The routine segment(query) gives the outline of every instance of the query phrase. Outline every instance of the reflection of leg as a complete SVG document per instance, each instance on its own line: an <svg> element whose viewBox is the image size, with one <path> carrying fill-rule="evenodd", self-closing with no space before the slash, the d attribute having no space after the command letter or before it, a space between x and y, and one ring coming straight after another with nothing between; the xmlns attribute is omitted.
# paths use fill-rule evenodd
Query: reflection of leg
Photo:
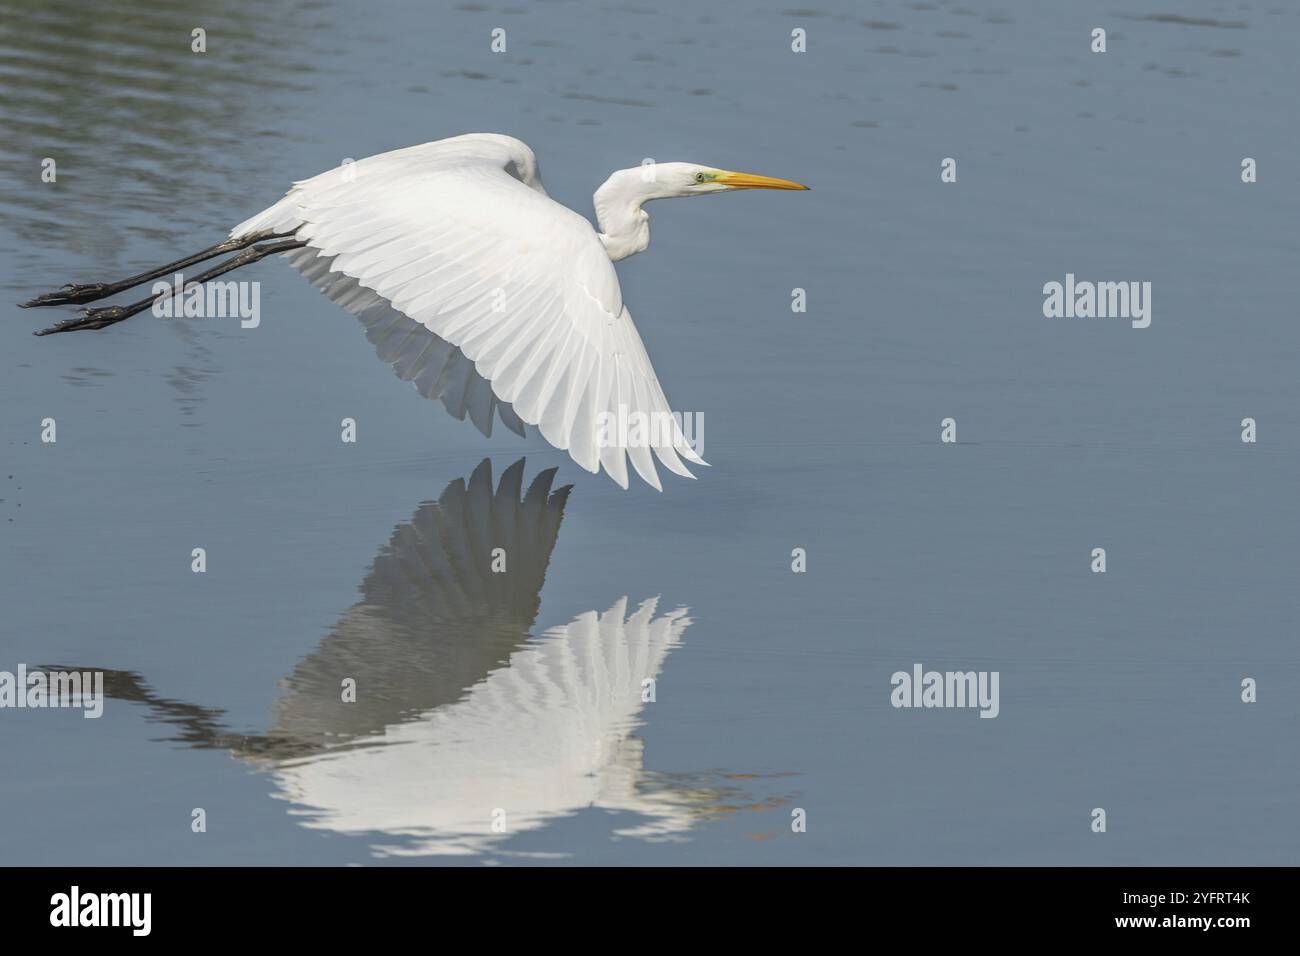
<svg viewBox="0 0 1300 956"><path fill-rule="evenodd" d="M68 284L57 291L45 294L21 304L22 308L86 303L110 296L155 279L166 277L191 265L231 252L241 250L264 240L290 238L294 233L278 234L269 229L261 232L234 239L229 239L185 258L160 266L155 269L113 283Z"/></svg>
<svg viewBox="0 0 1300 956"><path fill-rule="evenodd" d="M228 729L223 723L224 711L162 697L155 693L139 675L133 672L49 664L40 666L45 672L98 672L103 674L103 693L106 698L141 704L150 709L150 719L178 728L175 736L167 738L200 749L224 749L233 751L238 756L264 756L280 759L308 756L323 750L321 746L287 737L238 734Z"/></svg>
<svg viewBox="0 0 1300 956"><path fill-rule="evenodd" d="M48 328L37 331L35 335L45 335L69 331L102 329L152 307L155 301L173 294L169 292L159 296L154 296L129 305L104 307L85 310L85 317L66 320ZM233 270L260 260L267 256L304 247L308 243L300 240L285 240L248 248L217 266L187 280L183 285L201 284Z"/></svg>
<svg viewBox="0 0 1300 956"><path fill-rule="evenodd" d="M160 697L154 693L140 676L134 672L45 664L40 668L47 672L95 672L103 674L103 693L106 698L144 704L150 708L154 719L182 728L178 738L196 746L218 746L229 733L221 724L223 711Z"/></svg>

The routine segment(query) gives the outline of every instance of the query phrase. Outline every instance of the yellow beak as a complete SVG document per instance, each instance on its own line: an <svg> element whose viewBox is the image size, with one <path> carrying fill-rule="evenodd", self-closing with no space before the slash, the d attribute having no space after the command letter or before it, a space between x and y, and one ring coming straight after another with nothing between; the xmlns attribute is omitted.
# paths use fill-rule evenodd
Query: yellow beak
<svg viewBox="0 0 1300 956"><path fill-rule="evenodd" d="M789 190L808 190L807 186L788 180L741 172L723 171L715 177L714 182L720 183L733 188L759 188Z"/></svg>

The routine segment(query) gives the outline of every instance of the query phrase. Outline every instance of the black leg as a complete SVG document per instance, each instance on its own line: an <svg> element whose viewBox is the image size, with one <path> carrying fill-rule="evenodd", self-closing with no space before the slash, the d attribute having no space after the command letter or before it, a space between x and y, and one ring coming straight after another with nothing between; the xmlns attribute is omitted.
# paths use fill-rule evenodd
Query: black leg
<svg viewBox="0 0 1300 956"><path fill-rule="evenodd" d="M84 303L98 300L152 280L168 276L191 265L234 251L243 249L265 240L288 238L294 233L277 234L270 230L260 232L235 239L229 239L183 259L160 266L155 269L112 283L70 284L57 291L45 294L20 304L22 308Z"/></svg>
<svg viewBox="0 0 1300 956"><path fill-rule="evenodd" d="M84 317L65 320L33 334L40 336L62 332L82 330L98 330L120 322L153 306L156 301L170 297L171 291L127 305L113 306L84 310ZM184 281L185 289L194 284L202 284L233 270L257 261L267 256L304 247L307 243L301 240L284 240L248 248L215 267Z"/></svg>

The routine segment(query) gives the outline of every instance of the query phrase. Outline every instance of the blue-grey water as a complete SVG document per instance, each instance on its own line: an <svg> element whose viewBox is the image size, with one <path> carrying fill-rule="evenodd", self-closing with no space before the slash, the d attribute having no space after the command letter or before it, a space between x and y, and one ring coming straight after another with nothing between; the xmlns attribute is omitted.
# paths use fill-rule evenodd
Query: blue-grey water
<svg viewBox="0 0 1300 956"><path fill-rule="evenodd" d="M110 696L98 721L71 710L0 709L0 862L29 864L542 863L763 864L1282 864L1297 860L1299 653L1300 330L1295 296L1300 8L1280 0L1118 4L999 2L753 4L309 2L203 4L2 0L0 45L0 349L0 672L49 664L104 669ZM624 292L673 407L704 416L702 476L624 492L535 437L483 436L419 396L377 361L357 322L274 258L246 270L261 286L262 325L138 316L109 330L35 338L31 332L72 312L10 305L65 282L116 278L209 245L299 180L352 158L469 131L509 132L535 148L550 195L583 213L606 174L653 157L796 178L814 189L653 204L651 249L619 265ZM1042 287L1066 277L1152 282L1152 322L1044 318ZM924 668L999 672L1000 714L891 706L891 674ZM506 537L521 560L501 582L483 573L484 545ZM357 702L340 703L341 678L357 681ZM1092 28L1107 29L1107 52L1090 52ZM357 421L358 442L340 441L341 419ZM190 52L193 28L206 29L207 53ZM1241 182L1244 157L1257 160L1258 182ZM944 418L955 419L958 442L939 441Z"/></svg>

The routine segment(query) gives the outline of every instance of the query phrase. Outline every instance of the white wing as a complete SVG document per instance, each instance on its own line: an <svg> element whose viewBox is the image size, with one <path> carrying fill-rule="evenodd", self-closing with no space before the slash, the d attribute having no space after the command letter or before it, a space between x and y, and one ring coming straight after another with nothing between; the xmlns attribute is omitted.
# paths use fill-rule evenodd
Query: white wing
<svg viewBox="0 0 1300 956"><path fill-rule="evenodd" d="M467 416L483 434L490 437L495 413L508 428L523 436L524 424L514 413L510 405L497 399L488 381L477 373L473 363L461 350L393 308L388 301L343 273L330 271L335 258L320 255L317 250L308 247L285 254L289 261L328 297L359 318L380 358L391 365L398 377L413 384L422 396L441 401L450 415L463 421Z"/></svg>
<svg viewBox="0 0 1300 956"><path fill-rule="evenodd" d="M495 409L509 427L518 420L538 427L544 437L591 473L603 468L624 488L628 487L627 457L643 480L660 489L654 457L672 472L692 478L682 460L705 464L689 446L670 408L622 297L615 269L590 222L547 197L536 177L534 156L525 144L506 136L472 134L370 157L296 184L280 202L232 230L233 237L265 229L294 233L329 264L315 279L323 288L384 333L377 347L399 374L488 432ZM418 334L386 313L387 306L432 335ZM294 263L308 272L315 257L304 251ZM471 360L472 371L457 362L457 353ZM497 401L481 392L484 379Z"/></svg>

